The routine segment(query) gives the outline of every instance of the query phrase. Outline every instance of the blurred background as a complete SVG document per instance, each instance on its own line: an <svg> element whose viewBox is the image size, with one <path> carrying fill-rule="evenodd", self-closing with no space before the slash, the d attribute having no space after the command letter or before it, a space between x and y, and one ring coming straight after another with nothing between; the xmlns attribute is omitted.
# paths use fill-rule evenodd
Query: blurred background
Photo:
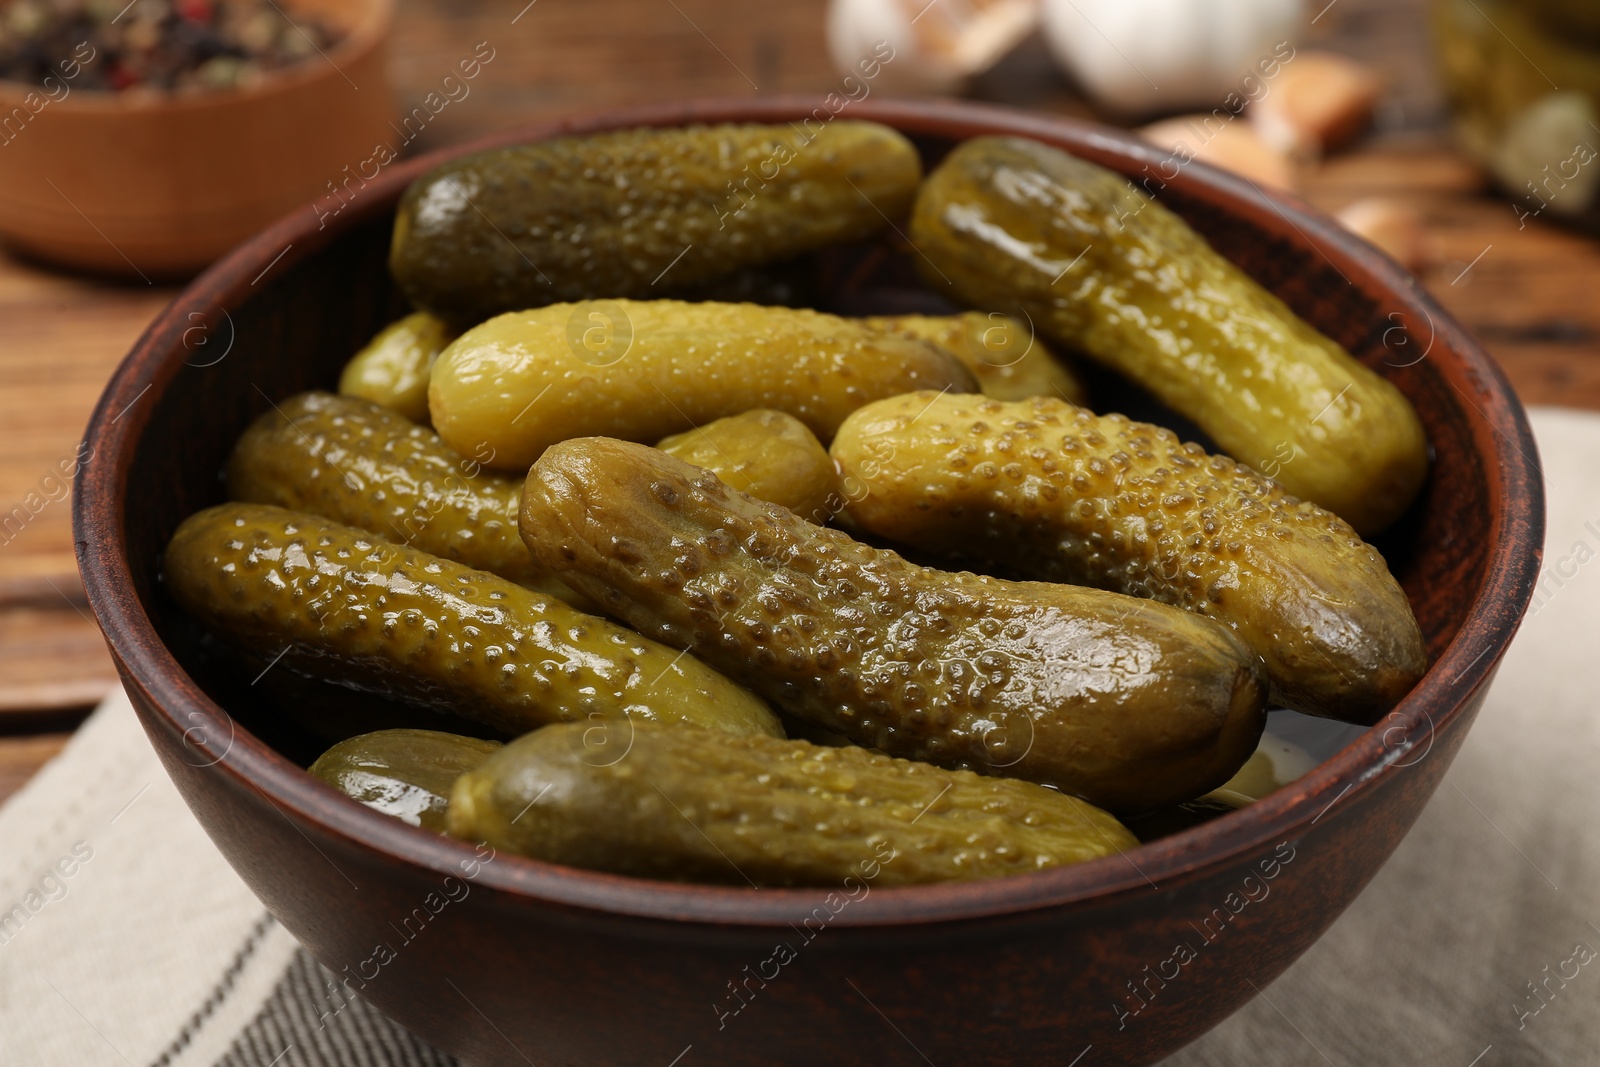
<svg viewBox="0 0 1600 1067"><path fill-rule="evenodd" d="M1600 177L1595 104L1600 95L1600 16L1593 0L989 0L794 0L781 4L691 0L563 0L238 3L242 45L226 45L222 0L121 0L104 7L53 0L0 0L0 481L0 798L10 794L63 745L73 727L115 682L77 578L67 493L85 421L107 375L186 274L284 210L337 211L391 155L415 155L525 123L674 98L792 94L940 95L1109 122L1304 198L1387 249L1488 345L1527 402L1600 409L1600 248L1589 234ZM861 74L886 44L894 56L864 80Z"/></svg>

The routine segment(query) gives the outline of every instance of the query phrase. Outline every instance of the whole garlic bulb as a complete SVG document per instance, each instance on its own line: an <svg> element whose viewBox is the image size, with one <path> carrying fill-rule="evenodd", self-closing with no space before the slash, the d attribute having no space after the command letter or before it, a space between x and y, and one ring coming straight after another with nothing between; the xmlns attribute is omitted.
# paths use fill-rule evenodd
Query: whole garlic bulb
<svg viewBox="0 0 1600 1067"><path fill-rule="evenodd" d="M1019 43L1038 24L1039 0L830 0L826 20L826 34L831 57L840 74L860 78L864 69L877 71L877 87L894 92L944 94L958 92L970 77L987 69Z"/></svg>
<svg viewBox="0 0 1600 1067"><path fill-rule="evenodd" d="M1297 39L1304 20L1303 0L1044 0L1043 20L1046 38L1059 64L1100 104L1131 115L1219 104L1231 92L1247 95L1246 76L1260 80L1293 50L1281 47Z"/></svg>

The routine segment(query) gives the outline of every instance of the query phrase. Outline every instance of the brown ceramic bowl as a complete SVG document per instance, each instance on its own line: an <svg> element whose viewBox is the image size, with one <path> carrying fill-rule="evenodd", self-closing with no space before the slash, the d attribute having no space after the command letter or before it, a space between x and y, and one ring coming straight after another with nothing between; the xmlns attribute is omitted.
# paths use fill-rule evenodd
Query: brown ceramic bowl
<svg viewBox="0 0 1600 1067"><path fill-rule="evenodd" d="M298 205L313 219L310 203L370 165L375 145L400 141L394 130L395 108L386 75L386 56L395 0L298 0L287 5L291 14L310 13L345 31L345 37L327 52L266 75L259 85L235 91L172 94L89 92L63 78L48 92L15 82L0 82L0 236L27 254L53 263L138 279L190 275Z"/></svg>
<svg viewBox="0 0 1600 1067"><path fill-rule="evenodd" d="M154 747L218 848L278 918L317 958L406 1027L473 1064L921 1064L1146 1064L1184 1045L1243 1004L1301 954L1349 904L1402 839L1455 755L1526 605L1539 563L1543 512L1534 441L1503 375L1461 328L1391 262L1307 207L1199 165L1185 168L1161 196L1233 259L1407 393L1421 414L1437 457L1422 499L1383 543L1425 630L1434 666L1387 720L1357 736L1306 777L1251 807L1119 857L1005 880L874 890L843 907L823 890L764 890L660 884L501 856L476 864L472 846L413 829L347 800L303 773L284 708L264 706L246 682L212 670L158 583L158 555L181 518L220 499L218 472L237 434L274 399L334 383L343 360L403 306L384 269L392 209L403 188L442 155L395 167L325 229L295 214L251 240L199 278L148 330L112 380L88 429L93 452L76 494L76 533L86 590ZM1161 160L1157 150L1107 128L974 106L865 102L848 112L904 130L933 161L960 139L997 132L1035 137L1131 175ZM497 136L493 143L538 140L558 133L702 121L790 121L811 112L816 100L766 99L663 106ZM836 251L819 270L822 303L859 308L906 293L906 253L891 241ZM460 898L431 914L446 885Z"/></svg>

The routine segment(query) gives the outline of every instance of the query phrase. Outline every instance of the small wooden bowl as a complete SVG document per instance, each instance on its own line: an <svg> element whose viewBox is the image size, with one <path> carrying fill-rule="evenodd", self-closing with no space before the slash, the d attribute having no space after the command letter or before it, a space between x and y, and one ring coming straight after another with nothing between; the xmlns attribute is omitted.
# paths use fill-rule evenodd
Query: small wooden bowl
<svg viewBox="0 0 1600 1067"><path fill-rule="evenodd" d="M124 94L73 89L71 78L59 78L50 90L0 80L0 235L24 253L46 261L106 274L146 279L190 275L298 205L314 220L311 202L339 188L386 142L399 149L393 97L386 78L386 56L395 0L298 0L290 13L316 16L346 32L334 49L265 76L259 85L236 91Z"/></svg>
<svg viewBox="0 0 1600 1067"><path fill-rule="evenodd" d="M873 890L853 901L822 890L766 890L662 884L475 852L472 846L405 826L337 795L261 739L285 717L242 681L211 677L159 584L158 555L180 520L221 497L217 474L240 431L274 399L335 382L342 361L403 306L384 269L393 207L404 186L446 155L396 166L323 230L303 213L283 219L206 272L151 326L112 380L94 415L74 510L84 585L148 734L179 789L222 852L285 926L353 989L425 1038L475 1064L869 1064L921 1062L913 1047L938 1064L1072 1063L1147 1064L1187 1043L1254 996L1309 946L1367 883L1416 819L1459 747L1532 592L1542 544L1542 485L1526 418L1502 375L1466 332L1389 260L1304 205L1196 164L1171 179L1161 198L1290 305L1402 388L1417 407L1436 453L1432 476L1415 508L1382 544L1414 605L1435 662L1394 713L1293 785L1250 807L1121 856L1030 875L974 883ZM967 105L864 102L847 113L904 130L933 163L958 140L991 132L1038 138L1130 175L1161 165L1160 151L1105 127ZM775 98L663 106L518 131L450 153L571 132L704 121L792 122L812 113L817 101ZM886 243L836 250L832 299L847 300L908 262L892 235Z"/></svg>

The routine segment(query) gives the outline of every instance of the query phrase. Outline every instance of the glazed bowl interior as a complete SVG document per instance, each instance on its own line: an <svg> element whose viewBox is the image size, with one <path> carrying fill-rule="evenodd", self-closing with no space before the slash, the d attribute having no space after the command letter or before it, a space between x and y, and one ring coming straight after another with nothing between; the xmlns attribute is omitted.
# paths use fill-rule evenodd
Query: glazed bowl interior
<svg viewBox="0 0 1600 1067"><path fill-rule="evenodd" d="M300 770L327 742L271 683L256 684L197 633L163 593L159 575L162 547L185 516L225 498L219 473L238 434L270 405L305 389L334 388L342 364L380 327L409 310L385 270L393 208L401 190L445 154L392 167L324 229L299 212L249 242L198 279L151 328L109 387L91 424L92 455L77 499L78 544L89 596L126 678L163 720L146 726L180 731L196 759L249 784L282 809L411 865L448 873L471 848L403 825L338 796ZM1434 666L1390 717L1369 730L1352 728L1314 773L1253 806L1139 849L1136 866L1119 857L997 881L876 891L840 921L858 925L968 918L1129 892L1273 841L1441 730L1490 676L1522 613L1537 567L1543 519L1534 448L1521 410L1494 364L1397 266L1304 206L1197 164L1167 178L1159 197L1241 267L1409 396L1424 422L1435 457L1430 480L1407 516L1377 541L1415 607ZM483 881L515 894L582 907L673 919L705 917L724 922L779 922L808 891L665 885L510 858L485 871ZM847 115L894 125L913 139L931 168L959 140L989 132L1038 137L1136 178L1169 164L1163 153L1102 127L968 106L866 103ZM915 251L892 226L879 240L823 251L794 265L802 303L845 313L955 310L916 276ZM577 130L708 121L791 121L811 114L817 102L776 99L659 107L582 123L522 130L446 154ZM1126 383L1096 373L1094 407L1183 426ZM303 705L358 716L348 691L328 688Z"/></svg>

